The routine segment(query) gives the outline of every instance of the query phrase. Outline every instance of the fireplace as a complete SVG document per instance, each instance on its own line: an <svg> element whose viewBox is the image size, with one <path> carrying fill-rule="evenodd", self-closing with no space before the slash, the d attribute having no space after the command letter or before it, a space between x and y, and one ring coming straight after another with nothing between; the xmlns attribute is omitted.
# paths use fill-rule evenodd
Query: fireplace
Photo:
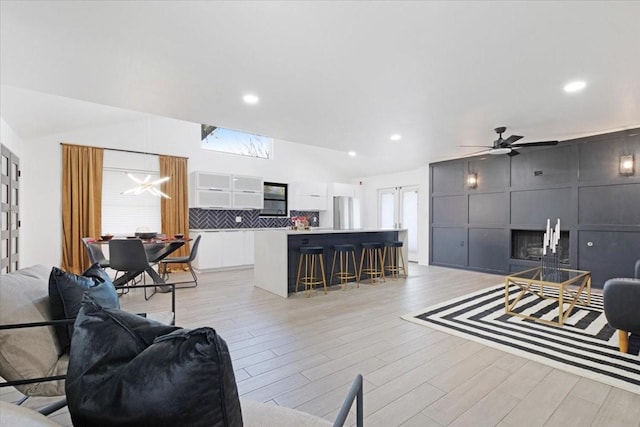
<svg viewBox="0 0 640 427"><path fill-rule="evenodd" d="M511 258L514 259L540 261L542 254L542 244L544 231L532 230L511 230ZM565 264L569 264L569 231L561 231L558 249L560 263Z"/></svg>

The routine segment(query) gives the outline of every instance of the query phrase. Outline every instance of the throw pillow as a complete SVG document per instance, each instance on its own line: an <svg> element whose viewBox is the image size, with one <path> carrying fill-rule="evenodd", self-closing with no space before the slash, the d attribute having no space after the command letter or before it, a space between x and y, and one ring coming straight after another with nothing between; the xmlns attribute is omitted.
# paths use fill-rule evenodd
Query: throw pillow
<svg viewBox="0 0 640 427"><path fill-rule="evenodd" d="M94 264L81 276L63 271L56 267L52 269L49 279L49 299L51 310L51 315L53 320L75 319L79 311L83 294L86 292L100 304L106 307L119 308L118 296L114 286L106 273L98 264ZM73 323L54 326L56 333L61 354L68 353L74 328Z"/></svg>
<svg viewBox="0 0 640 427"><path fill-rule="evenodd" d="M189 330L167 325L116 309L103 308L86 296L76 322L66 381L66 393L70 415L74 425L99 426L242 426L242 414L231 359L225 342L211 327Z"/></svg>

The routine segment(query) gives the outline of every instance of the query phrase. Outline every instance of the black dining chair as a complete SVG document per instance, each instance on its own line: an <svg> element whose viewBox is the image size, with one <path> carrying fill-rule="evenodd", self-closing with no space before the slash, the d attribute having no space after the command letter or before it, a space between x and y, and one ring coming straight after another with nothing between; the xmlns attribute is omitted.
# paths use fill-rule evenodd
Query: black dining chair
<svg viewBox="0 0 640 427"><path fill-rule="evenodd" d="M147 284L144 278L146 272L154 279L154 283L156 282L154 275L155 271L151 273L152 268L148 261L146 252L143 243L140 239L114 239L109 242L110 268L123 272L126 278L125 283L128 283L141 274L143 278L143 284ZM147 300L156 293L156 287L153 287L153 292L147 296L147 287L144 287L144 294L145 300Z"/></svg>
<svg viewBox="0 0 640 427"><path fill-rule="evenodd" d="M85 237L81 239L84 245L89 259L92 265L97 263L103 268L110 268L110 262L105 256L100 246L100 245L90 242L91 238L89 237Z"/></svg>
<svg viewBox="0 0 640 427"><path fill-rule="evenodd" d="M198 235L193 244L189 255L180 257L168 257L160 261L161 268L160 269L163 273L163 277L165 280L168 276L168 264L176 264L183 263L187 265L191 274L193 278L193 281L173 282L174 284L189 283L195 283L191 286L181 286L184 288L190 288L197 287L197 277L192 266L192 261L196 258L201 235Z"/></svg>

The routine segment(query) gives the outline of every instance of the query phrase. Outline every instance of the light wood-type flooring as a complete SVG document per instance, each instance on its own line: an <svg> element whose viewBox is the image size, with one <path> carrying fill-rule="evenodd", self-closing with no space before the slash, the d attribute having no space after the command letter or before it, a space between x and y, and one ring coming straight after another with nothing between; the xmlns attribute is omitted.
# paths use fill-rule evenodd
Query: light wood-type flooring
<svg viewBox="0 0 640 427"><path fill-rule="evenodd" d="M321 290L308 299L301 294L285 299L253 287L253 269L201 274L198 288L177 290L177 324L187 328L211 326L229 343L239 392L244 397L300 410L333 420L355 375L360 372L364 377L364 409L366 426L502 426L612 426L640 427L640 396L574 375L457 337L401 320L401 315L486 287L504 282L504 277L460 270L410 264L409 278L372 285L363 283L346 291L333 287L326 296ZM169 294L158 294L146 303L137 290L121 298L122 307L133 312L168 310ZM68 413L63 411L53 418L61 424L71 425ZM17 393L4 391L1 399L10 401ZM29 399L28 406L37 406L43 399ZM179 273L171 277L187 277ZM351 415L347 423L354 424Z"/></svg>

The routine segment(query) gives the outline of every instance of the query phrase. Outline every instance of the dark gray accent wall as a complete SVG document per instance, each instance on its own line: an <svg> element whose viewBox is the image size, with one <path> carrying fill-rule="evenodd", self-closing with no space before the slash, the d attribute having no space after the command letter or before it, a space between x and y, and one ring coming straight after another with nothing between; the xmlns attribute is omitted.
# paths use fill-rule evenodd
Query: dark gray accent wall
<svg viewBox="0 0 640 427"><path fill-rule="evenodd" d="M601 287L607 278L632 276L635 260L640 258L640 128L560 142L557 146L524 148L517 156L479 156L430 164L430 262L434 264L504 274L537 266L540 262L511 258L511 230L544 230L547 218L553 223L560 218L563 231L569 231L569 268L592 271L592 286ZM636 165L634 176L620 176L619 171L619 157L634 153ZM466 188L467 173L477 173L478 183L475 189Z"/></svg>
<svg viewBox="0 0 640 427"><path fill-rule="evenodd" d="M552 189L541 189L531 190L511 191L511 224L523 227L534 229L546 226L546 219L549 217L554 224L557 218L561 219L561 224L575 224L575 220L572 207L570 203L571 197L571 188L554 188Z"/></svg>

